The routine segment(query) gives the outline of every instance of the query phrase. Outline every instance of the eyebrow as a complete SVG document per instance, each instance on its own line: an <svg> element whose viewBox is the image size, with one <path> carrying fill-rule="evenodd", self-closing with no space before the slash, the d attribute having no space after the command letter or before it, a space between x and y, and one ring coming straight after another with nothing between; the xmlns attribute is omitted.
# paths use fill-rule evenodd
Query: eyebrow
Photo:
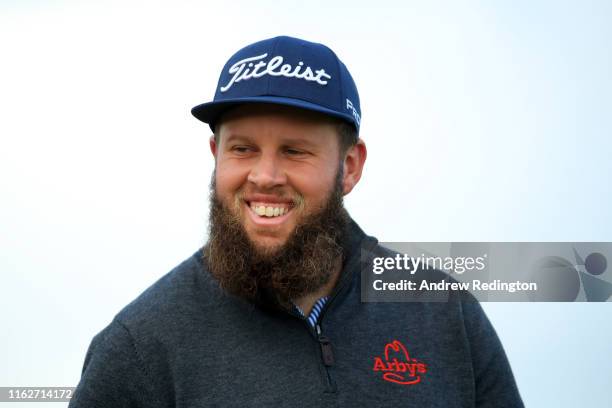
<svg viewBox="0 0 612 408"><path fill-rule="evenodd" d="M285 137L281 139L280 146L293 146L295 145L312 149L316 149L317 145L310 140L306 138L302 137L297 137L293 138L289 137ZM252 138L246 135L240 134L230 134L228 138L226 139L226 143L237 142L251 142Z"/></svg>
<svg viewBox="0 0 612 408"><path fill-rule="evenodd" d="M236 140L239 141L250 141L250 139L248 136L237 134L230 134L230 136L226 138L226 143L229 143Z"/></svg>

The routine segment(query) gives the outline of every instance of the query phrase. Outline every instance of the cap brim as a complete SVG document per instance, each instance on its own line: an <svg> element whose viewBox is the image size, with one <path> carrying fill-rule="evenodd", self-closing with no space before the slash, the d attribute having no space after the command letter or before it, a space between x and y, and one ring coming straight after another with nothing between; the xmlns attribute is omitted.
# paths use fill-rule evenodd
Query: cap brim
<svg viewBox="0 0 612 408"><path fill-rule="evenodd" d="M201 121L209 124L210 128L214 131L214 124L225 111L235 106L248 103L261 103L291 106L325 114L347 121L355 126L353 117L348 114L342 114L336 111L314 104L302 100L283 97L269 96L258 96L256 97L249 97L237 98L214 102L210 102L198 105L191 109L192 115Z"/></svg>

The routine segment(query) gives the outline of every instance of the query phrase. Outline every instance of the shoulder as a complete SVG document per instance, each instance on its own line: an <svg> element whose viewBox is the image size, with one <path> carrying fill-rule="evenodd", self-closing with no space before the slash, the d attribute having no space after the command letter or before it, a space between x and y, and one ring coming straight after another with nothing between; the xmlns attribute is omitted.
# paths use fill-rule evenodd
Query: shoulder
<svg viewBox="0 0 612 408"><path fill-rule="evenodd" d="M208 272L202 257L202 251L198 250L146 289L115 316L114 321L122 326L135 336L152 336L165 330L208 307L209 303L214 302L215 295L218 291L215 283Z"/></svg>
<svg viewBox="0 0 612 408"><path fill-rule="evenodd" d="M187 331L203 327L199 322L204 321L215 308L211 306L215 299L215 285L198 250L195 254L185 260L162 277L121 310L108 325L92 339L86 355L81 380L71 403L70 407L101 406L126 407L131 406L167 406L166 401L173 401L169 364L176 352L180 350ZM157 396L153 402L151 395Z"/></svg>

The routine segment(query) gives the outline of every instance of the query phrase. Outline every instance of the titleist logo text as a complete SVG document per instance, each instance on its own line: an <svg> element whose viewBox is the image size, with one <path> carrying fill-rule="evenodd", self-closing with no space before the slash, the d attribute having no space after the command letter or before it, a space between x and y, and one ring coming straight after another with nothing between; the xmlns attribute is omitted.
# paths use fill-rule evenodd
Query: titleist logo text
<svg viewBox="0 0 612 408"><path fill-rule="evenodd" d="M268 75L302 79L309 81L314 81L321 85L326 85L331 77L322 68L314 71L310 66L304 67L302 60L295 67L287 63L283 64L284 58L281 56L272 57L268 62L262 61L268 54L266 53L261 55L243 59L233 64L229 69L229 73L234 75L228 83L220 88L221 93L229 90L234 83L253 78L259 78ZM256 61L260 62L254 63Z"/></svg>

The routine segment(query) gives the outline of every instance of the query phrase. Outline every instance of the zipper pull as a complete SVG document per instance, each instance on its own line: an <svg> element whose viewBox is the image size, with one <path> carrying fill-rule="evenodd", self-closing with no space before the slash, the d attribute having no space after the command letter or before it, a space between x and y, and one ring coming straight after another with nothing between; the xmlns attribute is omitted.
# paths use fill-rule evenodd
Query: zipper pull
<svg viewBox="0 0 612 408"><path fill-rule="evenodd" d="M323 362L325 366L329 367L334 365L334 357L332 347L330 340L326 337L321 335L321 330L320 325L317 324L316 327L318 338L321 348Z"/></svg>

